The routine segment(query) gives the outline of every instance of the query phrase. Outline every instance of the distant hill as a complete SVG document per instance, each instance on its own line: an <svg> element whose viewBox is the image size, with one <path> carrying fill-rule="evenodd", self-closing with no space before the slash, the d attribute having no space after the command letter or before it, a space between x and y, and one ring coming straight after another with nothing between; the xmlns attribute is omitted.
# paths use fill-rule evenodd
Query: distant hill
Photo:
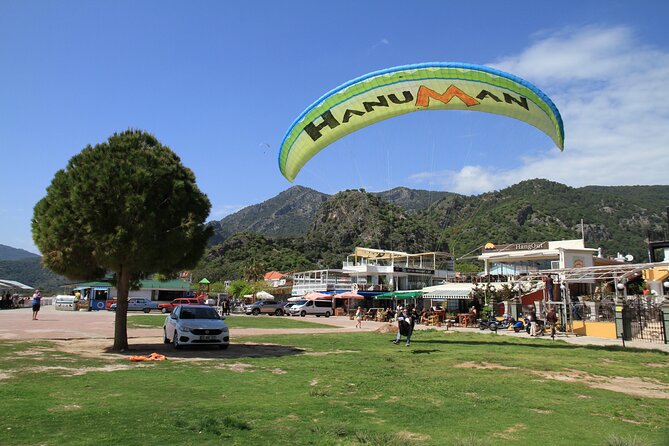
<svg viewBox="0 0 669 446"><path fill-rule="evenodd" d="M522 182L502 190L471 197L459 197L453 200L439 202L428 211L429 219L440 229L443 236L447 238L455 254L462 255L488 242L508 243L581 238L581 219L583 223L586 246L594 248L603 247L605 254L613 255L617 252L634 255L638 261L647 261L647 251L646 239L648 232L662 232L667 225L664 208L669 202L669 186L584 187L574 188L559 183L536 179Z"/></svg>
<svg viewBox="0 0 669 446"><path fill-rule="evenodd" d="M64 277L60 276L41 266L41 258L37 255L36 258L30 258L10 261L6 260L0 260L0 278L14 280L30 286L45 291L45 295L54 294L59 291L59 286L69 282Z"/></svg>
<svg viewBox="0 0 669 446"><path fill-rule="evenodd" d="M387 191L373 193L388 202L398 206L410 214L419 212L425 210L433 204L444 199L452 199L460 195L449 192L437 191L417 190L404 187L398 187Z"/></svg>
<svg viewBox="0 0 669 446"><path fill-rule="evenodd" d="M313 222L319 207L331 196L302 186L293 186L274 197L259 204L249 206L218 221L208 223L214 228L215 235L210 239L209 244L214 245L219 244L234 234L242 232L251 232L271 238L280 238L305 236ZM426 209L436 202L446 199L452 199L460 195L452 193L410 189L403 187L398 187L390 190L371 194L377 196L386 202L396 205L409 214L415 214Z"/></svg>
<svg viewBox="0 0 669 446"><path fill-rule="evenodd" d="M40 256L22 249L19 249L4 245L0 244L0 260L17 260L33 258L40 258Z"/></svg>
<svg viewBox="0 0 669 446"><path fill-rule="evenodd" d="M327 199L328 195L300 186L293 186L274 197L259 204L249 206L233 214L227 216L222 220L208 223L214 227L215 234L209 241L211 246L222 242L234 234L242 232L251 232L274 238L293 237L304 235L321 203Z"/></svg>

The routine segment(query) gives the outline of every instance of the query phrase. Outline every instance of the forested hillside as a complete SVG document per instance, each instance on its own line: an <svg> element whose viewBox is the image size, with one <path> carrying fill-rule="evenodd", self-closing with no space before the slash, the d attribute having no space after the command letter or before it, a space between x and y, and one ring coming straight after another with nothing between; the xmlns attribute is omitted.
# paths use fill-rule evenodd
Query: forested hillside
<svg viewBox="0 0 669 446"><path fill-rule="evenodd" d="M67 283L67 279L52 272L42 267L40 257L10 261L6 260L0 261L0 278L17 281L35 288L43 290L48 294L57 292L63 284Z"/></svg>

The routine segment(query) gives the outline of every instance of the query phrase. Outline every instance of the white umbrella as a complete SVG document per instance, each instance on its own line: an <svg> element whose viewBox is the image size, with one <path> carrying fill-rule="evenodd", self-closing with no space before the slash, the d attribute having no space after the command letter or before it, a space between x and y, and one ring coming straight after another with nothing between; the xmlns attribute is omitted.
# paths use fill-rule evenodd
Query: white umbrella
<svg viewBox="0 0 669 446"><path fill-rule="evenodd" d="M274 299L274 297L273 295L269 293L264 291L261 291L256 293L256 298L265 299Z"/></svg>

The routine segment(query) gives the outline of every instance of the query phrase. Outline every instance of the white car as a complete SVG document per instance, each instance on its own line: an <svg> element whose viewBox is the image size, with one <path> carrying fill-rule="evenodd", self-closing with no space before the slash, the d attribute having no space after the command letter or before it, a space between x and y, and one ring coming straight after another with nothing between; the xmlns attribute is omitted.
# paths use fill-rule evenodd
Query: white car
<svg viewBox="0 0 669 446"><path fill-rule="evenodd" d="M178 305L166 319L164 325L164 343L169 344L171 342L176 350L186 345L217 345L222 349L228 348L229 344L229 331L228 327L224 321L225 317L219 315L217 311L212 307L204 305Z"/></svg>

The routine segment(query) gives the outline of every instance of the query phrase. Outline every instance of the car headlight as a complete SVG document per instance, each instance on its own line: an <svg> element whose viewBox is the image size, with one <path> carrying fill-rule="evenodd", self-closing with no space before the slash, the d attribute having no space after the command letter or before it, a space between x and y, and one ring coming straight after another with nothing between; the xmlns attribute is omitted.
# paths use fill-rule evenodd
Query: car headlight
<svg viewBox="0 0 669 446"><path fill-rule="evenodd" d="M190 332L192 331L191 327L186 326L182 326L181 328L180 326L180 330L183 332Z"/></svg>

